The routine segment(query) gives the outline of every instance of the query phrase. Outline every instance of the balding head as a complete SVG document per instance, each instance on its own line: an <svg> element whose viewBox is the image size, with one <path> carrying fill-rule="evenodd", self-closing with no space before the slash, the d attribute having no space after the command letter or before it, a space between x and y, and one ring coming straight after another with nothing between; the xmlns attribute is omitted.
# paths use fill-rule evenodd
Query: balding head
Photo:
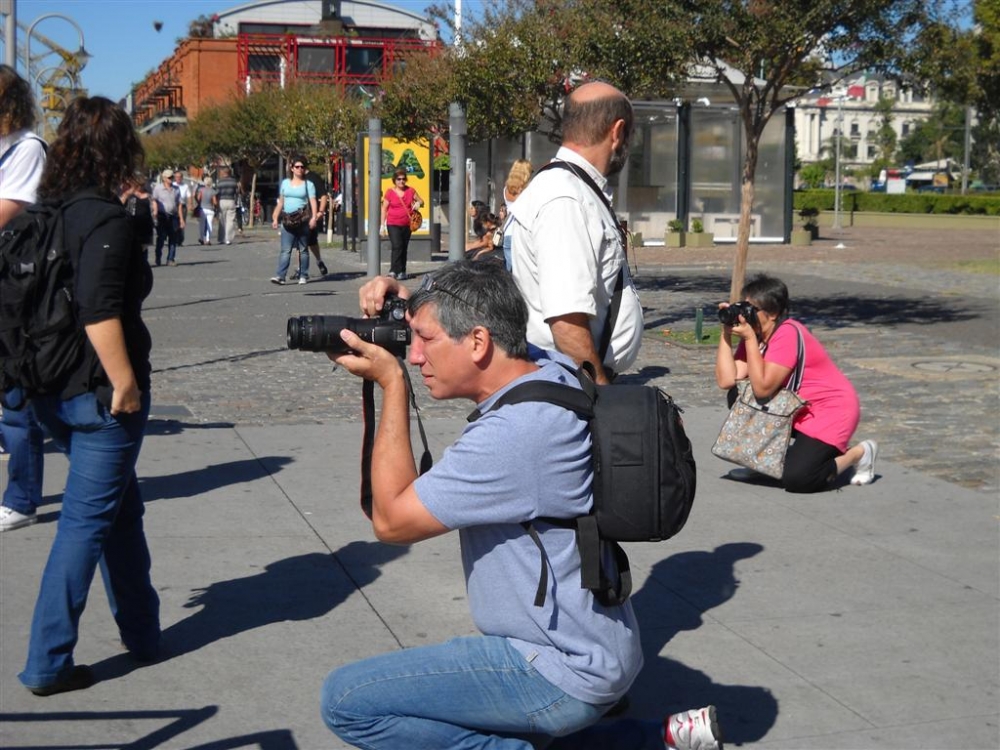
<svg viewBox="0 0 1000 750"><path fill-rule="evenodd" d="M631 104L627 97L615 87L603 82L592 82L580 86L569 95L564 104L562 125L563 133L562 145L580 154L606 176L619 172L626 164L634 120Z"/></svg>
<svg viewBox="0 0 1000 750"><path fill-rule="evenodd" d="M583 85L574 90L565 100L562 123L564 145L594 146L605 138L618 120L624 120L624 138L627 142L630 138L633 126L633 116L631 104L626 96L615 87L603 82L591 82Z"/></svg>

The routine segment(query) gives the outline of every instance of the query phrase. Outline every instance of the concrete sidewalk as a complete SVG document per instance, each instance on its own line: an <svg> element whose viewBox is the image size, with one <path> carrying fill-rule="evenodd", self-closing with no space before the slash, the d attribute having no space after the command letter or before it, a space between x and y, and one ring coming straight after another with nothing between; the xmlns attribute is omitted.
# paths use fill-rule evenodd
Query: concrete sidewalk
<svg viewBox="0 0 1000 750"><path fill-rule="evenodd" d="M328 670L358 658L474 632L467 610L455 534L407 548L378 544L358 508L359 386L346 373L331 373L324 356L283 350L284 322L288 315L321 312L353 315L365 264L348 253L325 252L332 275L303 287L270 287L277 241L269 239L220 248L183 247L177 268L159 268L146 316L154 335L154 414L139 464L156 585L161 596L165 657L159 664L140 668L122 653L99 581L83 618L76 660L94 666L101 682L85 691L38 699L18 684L38 582L55 528L66 465L61 455L47 454L45 504L38 525L0 535L0 744L5 748L104 748L314 750L343 747L318 718L319 688ZM970 489L903 464L888 449L874 484L797 497L770 486L735 483L723 478L730 467L709 453L725 411L694 383L703 356L654 346L644 351L646 378L663 382L683 406L699 464L698 498L687 528L671 542L629 546L647 665L630 695L634 715L660 716L670 710L715 703L729 744L769 748L995 748L1000 746L1000 550L996 488ZM435 456L461 431L468 404L433 404L418 391ZM946 381L953 392L982 390L996 422L996 381ZM906 378L881 371L883 397L911 386ZM957 353L990 362L990 353L971 345ZM877 420L862 425L887 443ZM666 372L652 373L657 355L667 358Z"/></svg>

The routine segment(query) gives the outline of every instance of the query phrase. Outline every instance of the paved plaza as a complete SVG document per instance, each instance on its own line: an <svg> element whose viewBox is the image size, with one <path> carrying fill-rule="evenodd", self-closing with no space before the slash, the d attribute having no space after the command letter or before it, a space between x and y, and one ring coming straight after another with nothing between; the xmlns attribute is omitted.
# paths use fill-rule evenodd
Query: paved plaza
<svg viewBox="0 0 1000 750"><path fill-rule="evenodd" d="M648 327L639 362L626 380L662 385L682 407L698 464L698 497L687 528L669 543L629 545L647 666L629 695L633 715L654 716L714 702L729 746L769 748L956 748L992 750L1000 746L1000 641L1000 233L845 229L806 248L752 246L749 271L767 270L788 282L796 315L814 331L859 391L863 412L858 437L875 438L882 446L874 484L808 496L788 495L775 486L734 483L709 449L727 412L713 376L714 347L676 344L664 332L694 329L697 309L712 323L716 304L728 296L733 246L698 249L643 248L633 260ZM164 659L140 668L121 651L99 579L83 618L76 660L93 666L101 682L88 690L39 699L18 684L38 582L56 525L66 465L60 454L47 453L44 505L37 525L0 535L0 747L156 750L321 750L345 747L323 726L318 709L319 688L329 669L360 658L474 632L466 606L456 535L402 548L377 543L358 507L361 387L356 379L332 368L325 355L286 350L287 317L304 314L354 315L368 263L354 252L324 249L330 273L305 285L273 286L277 233L261 228L230 246L183 245L176 267L160 267L144 313L154 339L153 412L139 465L155 584L161 597ZM470 403L432 403L416 378L417 397L435 456L461 431ZM409 264L419 278L442 260Z"/></svg>

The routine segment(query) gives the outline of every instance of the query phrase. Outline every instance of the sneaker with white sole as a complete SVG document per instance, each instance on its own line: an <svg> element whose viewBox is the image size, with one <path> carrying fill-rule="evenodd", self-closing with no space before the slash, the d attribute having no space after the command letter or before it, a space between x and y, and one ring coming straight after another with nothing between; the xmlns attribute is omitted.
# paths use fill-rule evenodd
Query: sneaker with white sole
<svg viewBox="0 0 1000 750"><path fill-rule="evenodd" d="M4 506L0 506L0 532L4 532L13 530L34 524L37 520L37 515L33 512L29 514L23 514L11 508Z"/></svg>
<svg viewBox="0 0 1000 750"><path fill-rule="evenodd" d="M281 278L277 276L270 278L270 282L277 285L284 285L285 283L284 279Z"/></svg>
<svg viewBox="0 0 1000 750"><path fill-rule="evenodd" d="M308 283L308 277L304 276L300 276L298 279L298 283L299 285L303 285Z"/></svg>
<svg viewBox="0 0 1000 750"><path fill-rule="evenodd" d="M721 731L718 724L715 705L671 715L664 720L664 742L668 750L721 750L723 746Z"/></svg>
<svg viewBox="0 0 1000 750"><path fill-rule="evenodd" d="M863 456L856 466L854 474L851 480L851 484L859 486L871 483L875 477L875 464L878 453L878 443L872 440L864 440L861 444L864 449Z"/></svg>

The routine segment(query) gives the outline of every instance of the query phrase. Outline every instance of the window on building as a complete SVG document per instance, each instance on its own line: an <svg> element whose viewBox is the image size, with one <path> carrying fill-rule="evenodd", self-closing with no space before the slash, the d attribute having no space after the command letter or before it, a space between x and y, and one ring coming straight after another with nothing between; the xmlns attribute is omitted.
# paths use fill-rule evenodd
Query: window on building
<svg viewBox="0 0 1000 750"><path fill-rule="evenodd" d="M908 136L910 131L910 123L904 122L901 127L901 134L904 138Z"/></svg>
<svg viewBox="0 0 1000 750"><path fill-rule="evenodd" d="M854 137L860 137L860 126L858 122L852 122L850 128L850 135Z"/></svg>
<svg viewBox="0 0 1000 750"><path fill-rule="evenodd" d="M380 72L382 68L384 52L382 48L370 47L353 47L346 50L346 71L349 75L358 76L374 75Z"/></svg>
<svg viewBox="0 0 1000 750"><path fill-rule="evenodd" d="M871 145L867 145L867 159L871 160L876 158L878 151L877 146Z"/></svg>
<svg viewBox="0 0 1000 750"><path fill-rule="evenodd" d="M299 46L298 51L297 71L301 74L326 75L332 76L335 72L336 56L334 48L329 46Z"/></svg>
<svg viewBox="0 0 1000 750"><path fill-rule="evenodd" d="M255 74L259 75L266 74L279 74L281 65L281 56L276 54L250 54L248 57L248 68L251 74Z"/></svg>

